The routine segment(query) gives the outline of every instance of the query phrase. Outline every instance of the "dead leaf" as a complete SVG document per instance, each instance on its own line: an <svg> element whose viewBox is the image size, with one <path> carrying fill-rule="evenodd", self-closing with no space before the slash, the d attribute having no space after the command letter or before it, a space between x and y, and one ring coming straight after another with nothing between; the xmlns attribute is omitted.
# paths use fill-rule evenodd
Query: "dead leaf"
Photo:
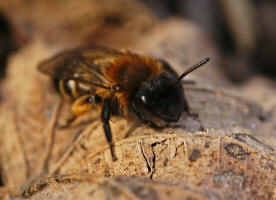
<svg viewBox="0 0 276 200"><path fill-rule="evenodd" d="M94 176L104 177L137 176L145 176L156 181L174 182L175 183L184 182L189 185L199 188L206 188L207 186L213 190L217 189L221 192L226 192L230 188L232 193L231 198L248 199L269 199L274 197L276 170L276 158L272 149L265 146L249 135L239 133L225 134L220 131L209 130L208 133L202 132L184 135L174 134L159 134L146 136L142 136L121 140L115 144L115 149L118 160L114 163L111 158L108 146L103 150L91 156L80 164L80 168L74 170L80 173L88 173ZM238 197L242 194L241 198Z"/></svg>

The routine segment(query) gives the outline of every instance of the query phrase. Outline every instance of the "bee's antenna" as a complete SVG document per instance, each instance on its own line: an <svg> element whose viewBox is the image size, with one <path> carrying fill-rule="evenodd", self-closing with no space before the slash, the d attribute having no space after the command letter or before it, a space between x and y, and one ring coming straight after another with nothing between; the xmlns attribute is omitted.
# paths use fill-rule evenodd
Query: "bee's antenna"
<svg viewBox="0 0 276 200"><path fill-rule="evenodd" d="M207 63L210 59L208 58L209 57L205 58L199 62L189 68L183 73L178 77L180 78L178 78L176 83L177 83L188 74L193 71Z"/></svg>

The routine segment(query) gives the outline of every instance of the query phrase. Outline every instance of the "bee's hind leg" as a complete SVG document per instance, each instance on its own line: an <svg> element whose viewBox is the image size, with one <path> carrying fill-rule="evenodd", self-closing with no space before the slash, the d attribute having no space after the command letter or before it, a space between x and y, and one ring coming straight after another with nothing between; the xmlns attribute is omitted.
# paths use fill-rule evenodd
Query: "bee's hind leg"
<svg viewBox="0 0 276 200"><path fill-rule="evenodd" d="M86 113L90 111L93 107L95 105L99 104L101 101L101 97L97 96L99 95L93 94L95 95L84 95L80 97L74 101L71 107L71 116L69 117L64 125L60 126L60 128L66 128L70 126L77 118L77 117Z"/></svg>

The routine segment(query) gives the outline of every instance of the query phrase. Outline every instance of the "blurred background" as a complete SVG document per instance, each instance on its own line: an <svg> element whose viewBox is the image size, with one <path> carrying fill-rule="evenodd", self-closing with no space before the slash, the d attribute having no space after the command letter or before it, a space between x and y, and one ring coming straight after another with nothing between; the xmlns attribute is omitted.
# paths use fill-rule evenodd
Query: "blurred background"
<svg viewBox="0 0 276 200"><path fill-rule="evenodd" d="M128 47L139 37L150 31L155 25L173 17L180 18L198 25L207 38L215 44L221 57L221 67L223 72L231 82L240 84L257 74L261 74L275 81L276 73L276 58L275 54L276 50L276 28L275 24L276 16L276 2L272 0L199 0L195 1L189 0L136 0L126 1L120 0L112 1L104 0L100 2L84 0L77 3L71 0L63 1L49 1L45 0L39 1L17 0L10 1L6 0L1 0L0 5L0 71L1 77L4 77L8 58L14 52L26 44L35 35L39 35L43 32L49 43L53 43L64 40L64 38L72 38L67 32L76 37L81 38L85 38L83 43L92 43L104 41L111 44L111 46ZM118 36L123 38L118 43Z"/></svg>
<svg viewBox="0 0 276 200"><path fill-rule="evenodd" d="M199 0L195 1L191 0L144 0L151 8L155 10L159 17L163 19L173 15L177 15L197 23L216 43L225 60L225 69L230 79L234 82L240 82L246 80L252 75L256 73L263 73L275 79L276 73L276 58L275 54L276 50L276 28L275 24L276 16L276 1L272 0L245 0L241 1L237 0Z"/></svg>

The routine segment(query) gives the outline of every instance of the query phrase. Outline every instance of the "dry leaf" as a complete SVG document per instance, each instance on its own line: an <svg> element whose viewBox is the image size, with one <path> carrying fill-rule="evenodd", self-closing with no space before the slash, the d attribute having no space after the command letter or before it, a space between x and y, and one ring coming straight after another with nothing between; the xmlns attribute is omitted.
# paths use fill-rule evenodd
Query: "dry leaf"
<svg viewBox="0 0 276 200"><path fill-rule="evenodd" d="M133 200L142 199L192 199L212 199L219 196L215 191L201 191L196 188L187 187L185 184L173 184L161 182L154 182L147 178L137 177L131 176L133 177L103 178L96 178L90 175L84 174L80 174L78 175L66 175L49 178L33 186L30 190L25 192L25 196L32 196L26 199L33 199L31 200L42 199L48 200L53 199L80 199L84 200L89 199L129 199Z"/></svg>
<svg viewBox="0 0 276 200"><path fill-rule="evenodd" d="M249 135L238 133L229 134L222 131L209 131L208 133L202 132L184 135L174 134L163 134L135 137L116 142L115 149L118 160L115 162L112 161L108 147L87 159L80 164L80 169L75 170L81 173L88 173L92 175L101 177L124 176L130 176L134 175L145 176L157 181L161 181L177 183L185 182L186 185L191 185L195 188L217 190L228 195L232 199L271 199L275 197L276 161L275 153L272 149L267 147ZM227 192L231 188L231 193Z"/></svg>
<svg viewBox="0 0 276 200"><path fill-rule="evenodd" d="M213 44L201 30L190 22L177 19L159 22L151 11L145 8L140 2L123 0L98 2L90 1L77 2L68 0L66 4L62 2L36 1L26 3L26 0L5 1L1 2L1 12L6 15L25 40L24 46L15 54L10 59L6 78L1 85L0 118L0 181L6 188L0 188L0 197L10 199L9 194L18 194L18 189L28 188L31 183L38 182L24 192L32 199L72 199L77 197L83 199L100 198L145 199L253 199L275 199L275 129L276 125L275 114L275 99L271 98L265 104L262 98L272 93L273 87L268 87L264 84L258 85L260 97L249 92L250 87L255 88L254 84L238 89L228 82L219 70L220 57ZM161 130L152 129L138 122L116 117L112 118L111 127L116 143L115 148L119 161L112 162L98 113L94 111L78 119L71 127L64 129L57 127L67 119L69 105L65 104L60 108L61 103L52 86L49 78L37 72L37 64L59 50L71 46L96 42L100 44L116 47L132 47L132 51L150 55L167 60L179 72L183 71L183 67L194 63L202 57L211 56L211 62L205 67L190 76L197 83L192 86L184 85L187 98L196 117L184 114L179 121ZM247 94L255 100L259 103L252 103ZM266 111L259 106L260 102Z"/></svg>

